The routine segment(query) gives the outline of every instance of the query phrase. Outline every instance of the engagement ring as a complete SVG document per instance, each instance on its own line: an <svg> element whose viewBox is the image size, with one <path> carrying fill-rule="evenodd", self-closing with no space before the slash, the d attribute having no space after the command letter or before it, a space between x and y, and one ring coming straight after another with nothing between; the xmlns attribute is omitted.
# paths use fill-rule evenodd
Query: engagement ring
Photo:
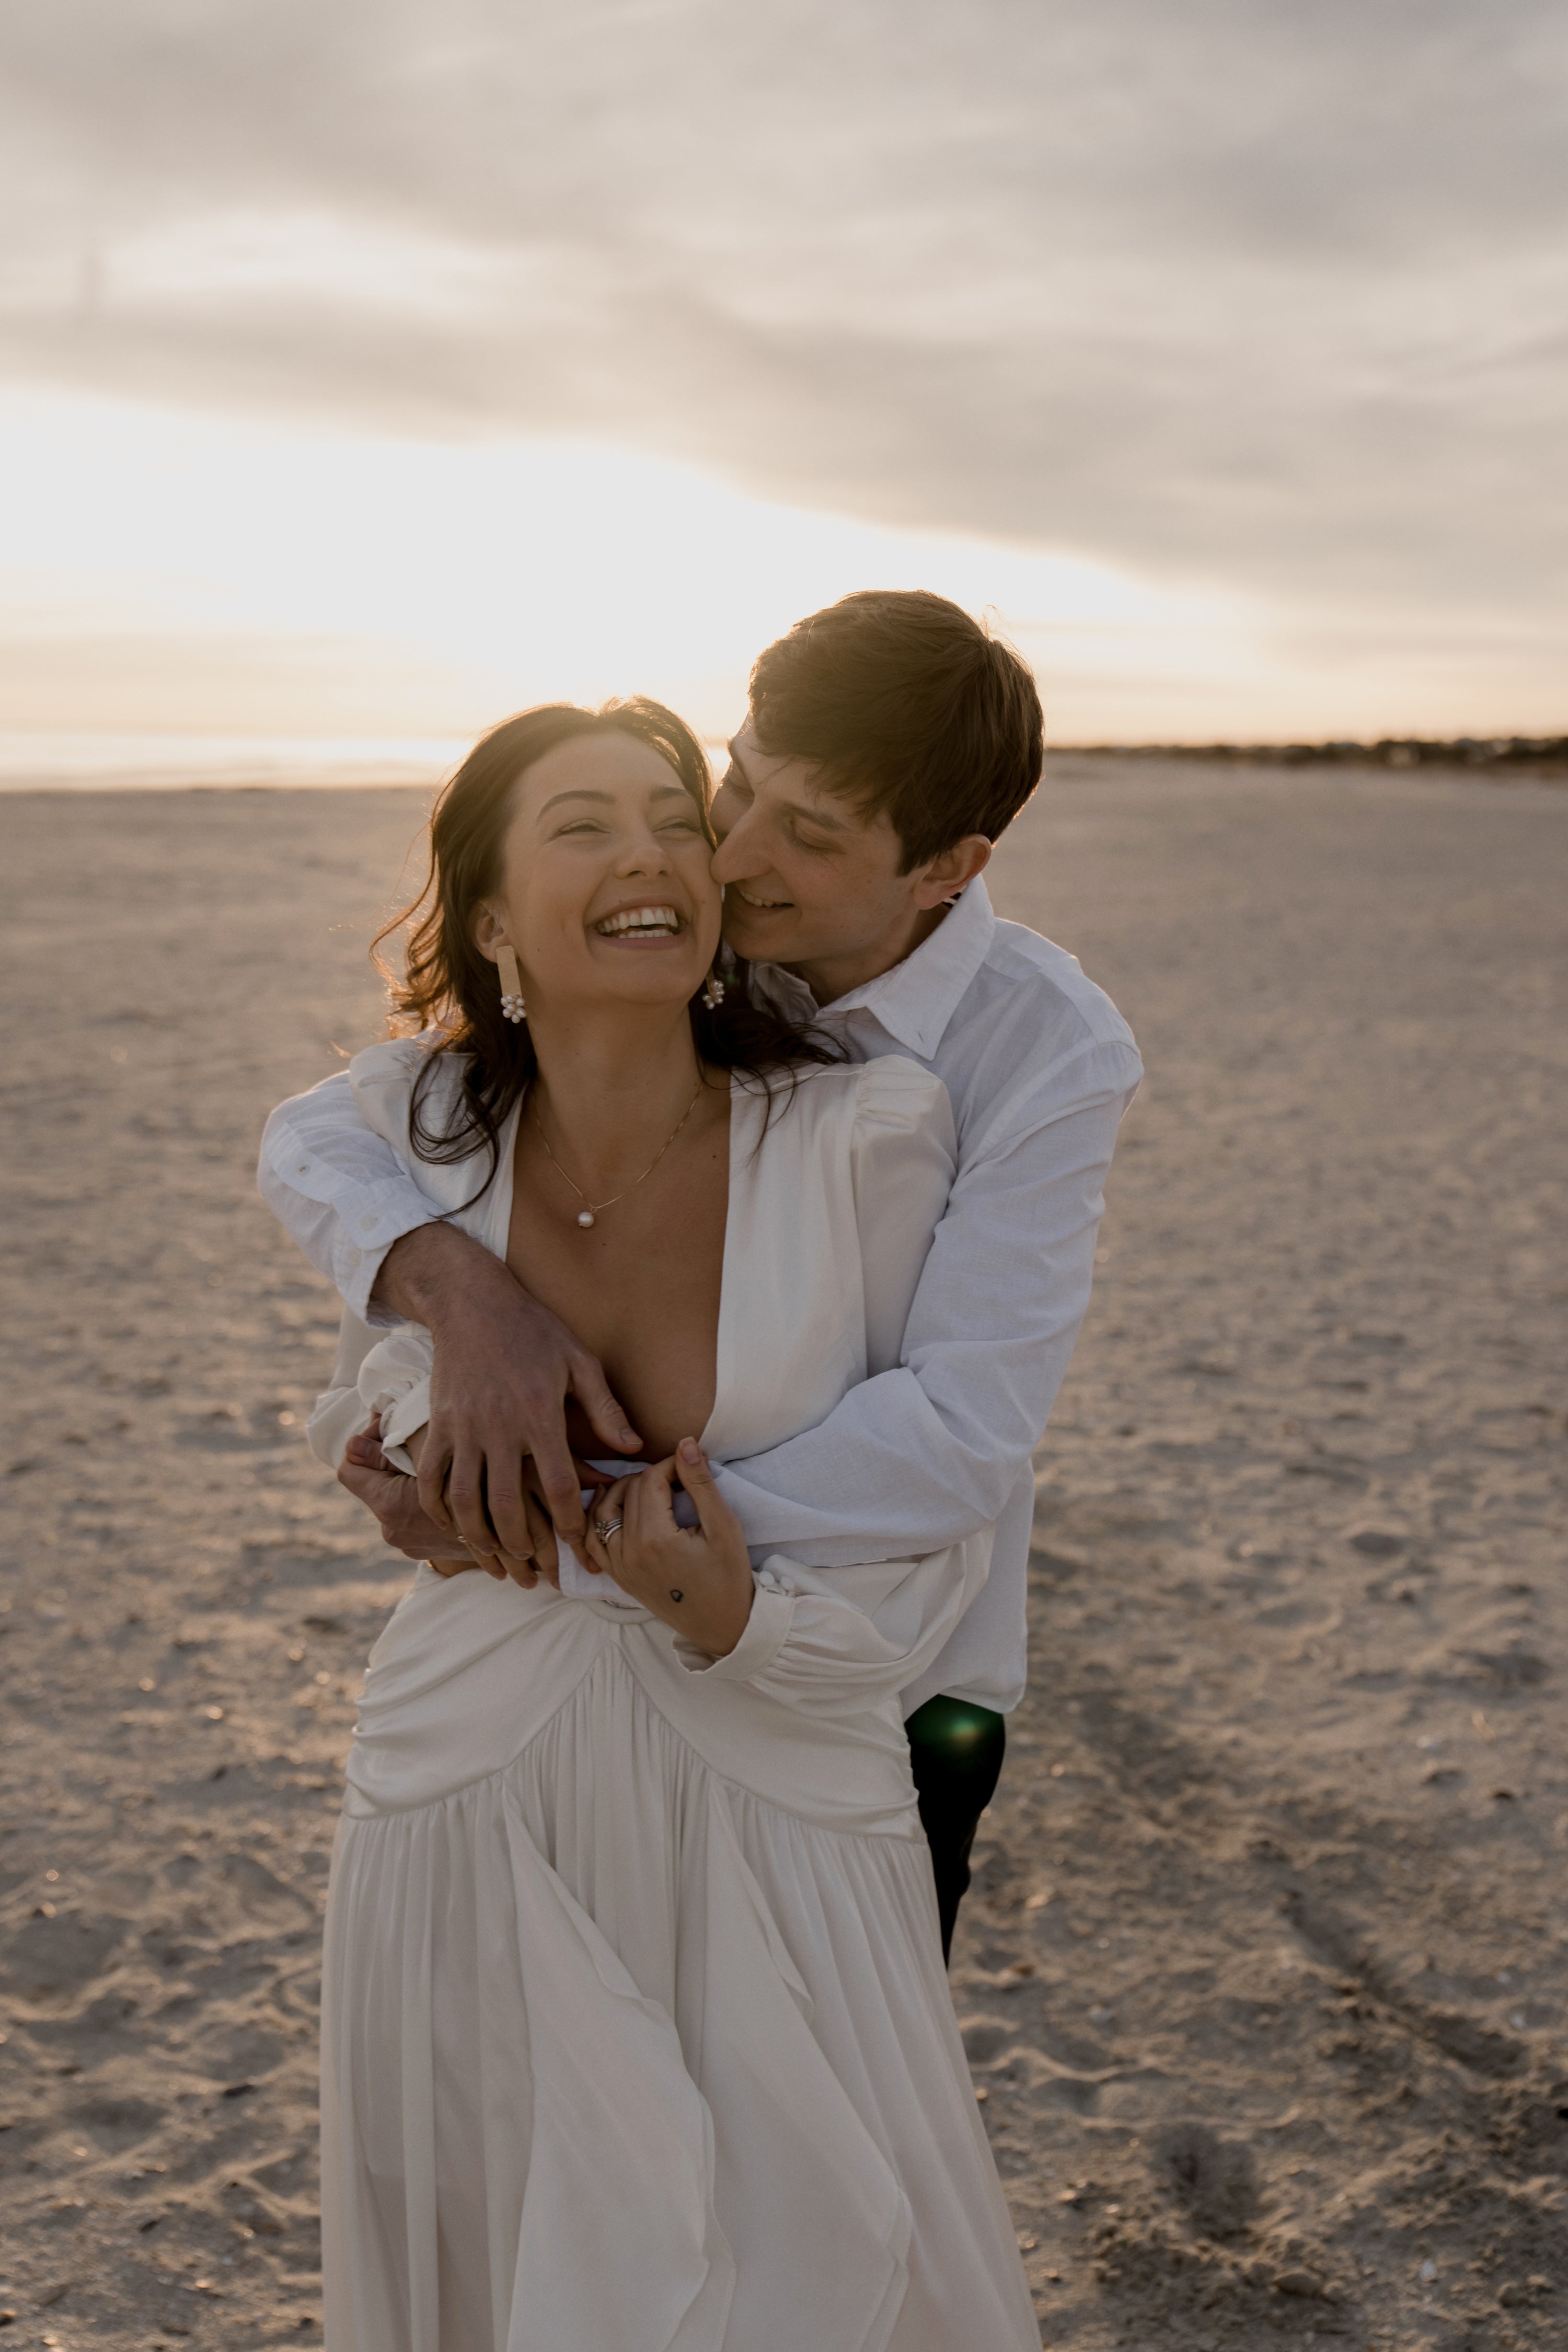
<svg viewBox="0 0 1568 2352"><path fill-rule="evenodd" d="M596 1530L601 1540L605 1540L621 1530L624 1524L622 1518L608 1522L597 1523Z"/></svg>

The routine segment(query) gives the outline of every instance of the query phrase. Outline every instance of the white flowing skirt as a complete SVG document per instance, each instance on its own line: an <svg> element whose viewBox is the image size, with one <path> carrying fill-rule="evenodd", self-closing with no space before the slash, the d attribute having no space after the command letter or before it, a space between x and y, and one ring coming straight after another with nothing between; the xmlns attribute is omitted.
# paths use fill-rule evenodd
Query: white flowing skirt
<svg viewBox="0 0 1568 2352"><path fill-rule="evenodd" d="M372 1657L332 1870L323 2003L323 2212L329 2352L1037 2352L1039 2336L1009 2219L968 2077L942 1968L934 1891L896 1706L841 1720L805 1719L739 1682L711 1683L681 1664L669 1633L647 1615L423 1570Z"/></svg>

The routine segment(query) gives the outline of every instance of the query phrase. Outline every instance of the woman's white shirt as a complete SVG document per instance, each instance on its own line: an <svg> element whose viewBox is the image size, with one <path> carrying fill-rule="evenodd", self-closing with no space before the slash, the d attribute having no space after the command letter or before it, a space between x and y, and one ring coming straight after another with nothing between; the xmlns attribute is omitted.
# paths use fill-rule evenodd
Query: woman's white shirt
<svg viewBox="0 0 1568 2352"><path fill-rule="evenodd" d="M754 1080L734 1079L715 1407L702 1440L718 1465L765 1451L817 1424L858 1381L897 1367L909 1310L952 1180L957 1154L951 1108L941 1079L900 1055L856 1065L810 1068L774 1081L773 1097ZM758 1589L749 1626L736 1650L716 1664L677 1644L690 1672L752 1684L797 1710L841 1714L876 1706L918 1680L985 1580L991 1530L922 1558L876 1561L820 1576L782 1552L752 1552ZM380 1044L356 1057L348 1071L360 1113L456 1226L503 1256L510 1225L516 1110L503 1129L494 1179L484 1150L443 1167L416 1158L409 1133L415 1080L428 1063L422 1118L438 1131L455 1103L461 1073L455 1056L429 1054L425 1040ZM340 1462L349 1436L381 1413L384 1445L402 1468L413 1467L402 1444L428 1419L431 1336L414 1323L375 1331L345 1311L331 1384L310 1416L308 1436L323 1461ZM633 1609L625 1601L572 1605Z"/></svg>

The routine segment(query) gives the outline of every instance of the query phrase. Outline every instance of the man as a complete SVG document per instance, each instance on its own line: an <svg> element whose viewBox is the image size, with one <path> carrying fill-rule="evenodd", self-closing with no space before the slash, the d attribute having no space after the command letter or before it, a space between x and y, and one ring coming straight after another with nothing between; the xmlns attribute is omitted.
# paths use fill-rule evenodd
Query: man
<svg viewBox="0 0 1568 2352"><path fill-rule="evenodd" d="M1001 1769L1005 1717L1024 1691L1032 1463L1089 1301L1096 1228L1119 1122L1142 1074L1131 1032L1068 954L1023 927L997 921L980 877L995 842L1040 776L1044 725L1033 679L1018 656L947 600L925 593L865 592L806 618L762 655L712 811L728 945L752 967L752 985L796 1018L815 1018L856 1060L898 1052L937 1072L949 1090L958 1131L960 1167L908 1321L901 1367L856 1386L823 1424L717 1475L755 1551L783 1550L815 1570L933 1550L996 1523L989 1580L935 1664L904 1698L921 1816L931 1845L945 1949L968 1878L972 1839ZM362 1318L425 1323L436 1339L431 1417L416 1495L362 1441L339 1475L379 1516L387 1540L414 1558L548 1558L553 1538L584 1533L579 1482L564 1429L569 1402L611 1454L638 1450L600 1367L496 1258L449 1228L356 1112L345 1073L274 1112L261 1150L261 1188L288 1229Z"/></svg>

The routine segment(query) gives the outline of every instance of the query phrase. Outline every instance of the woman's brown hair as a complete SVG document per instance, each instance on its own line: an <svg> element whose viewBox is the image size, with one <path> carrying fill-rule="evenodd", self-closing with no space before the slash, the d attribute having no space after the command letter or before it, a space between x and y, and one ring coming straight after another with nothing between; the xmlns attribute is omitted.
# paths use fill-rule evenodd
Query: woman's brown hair
<svg viewBox="0 0 1568 2352"><path fill-rule="evenodd" d="M443 788L428 821L429 861L425 884L413 902L375 934L372 952L390 988L393 1034L434 1031L429 1059L415 1085L410 1132L415 1153L432 1163L456 1163L481 1146L489 1151L491 1180L499 1163L500 1130L536 1072L536 1057L527 1024L513 1024L502 1014L498 969L474 943L473 917L480 902L499 887L514 787L527 770L563 742L582 736L619 731L648 745L668 761L698 807L710 835L710 772L700 741L677 715L652 699L635 696L590 709L566 704L544 705L509 718L482 737ZM744 965L726 973L722 1003L710 1009L700 991L688 1007L695 1047L703 1064L766 1078L770 1071L840 1060L843 1055L826 1037L787 1022L752 999ZM425 1098L437 1054L464 1056L460 1099L454 1118L439 1132L426 1123ZM380 953L383 944L407 929L405 971L398 977Z"/></svg>

